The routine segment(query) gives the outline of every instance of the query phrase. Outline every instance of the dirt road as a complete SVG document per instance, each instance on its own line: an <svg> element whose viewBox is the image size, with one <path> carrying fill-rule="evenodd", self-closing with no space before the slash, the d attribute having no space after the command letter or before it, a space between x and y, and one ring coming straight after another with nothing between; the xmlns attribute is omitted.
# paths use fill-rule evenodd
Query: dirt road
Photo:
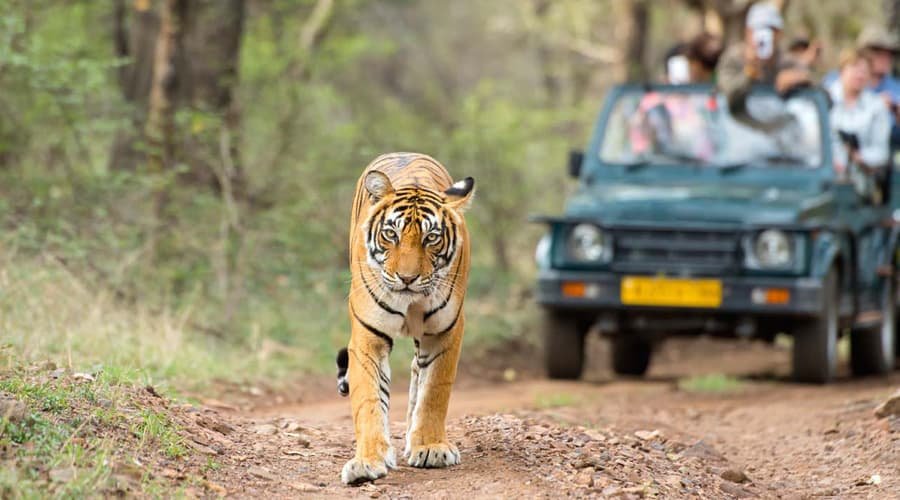
<svg viewBox="0 0 900 500"><path fill-rule="evenodd" d="M900 420L875 419L871 410L900 384L900 372L888 379L843 380L826 388L785 383L786 351L769 347L728 344L676 342L664 349L648 380L616 380L600 370L590 371L585 382L554 382L536 379L504 383L491 383L463 378L451 401L448 432L463 454L462 465L444 470L423 470L402 466L374 484L351 489L339 484L339 470L352 453L352 430L348 401L327 393L302 404L268 405L263 397L251 409L204 411L204 419L229 423L235 429L222 436L206 427L196 432L217 454L221 467L206 477L235 496L299 497L480 498L515 498L581 496L629 498L799 498L817 496L843 498L900 498ZM711 371L739 374L740 383L719 393L687 390L676 382L686 376ZM395 383L390 420L395 447L402 450L404 387ZM591 356L602 355L602 347L592 346Z"/></svg>

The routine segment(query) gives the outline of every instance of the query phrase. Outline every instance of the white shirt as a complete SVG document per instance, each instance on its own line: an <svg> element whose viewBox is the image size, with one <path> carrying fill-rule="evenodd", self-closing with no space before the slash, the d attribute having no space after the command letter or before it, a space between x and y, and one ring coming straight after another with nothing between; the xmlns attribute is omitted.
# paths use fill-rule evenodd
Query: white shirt
<svg viewBox="0 0 900 500"><path fill-rule="evenodd" d="M837 134L838 130L857 135L860 147L859 152L863 162L870 167L880 168L886 166L889 160L891 119L889 111L881 98L869 90L864 90L852 105L845 102L842 84L839 79L827 87L833 102L830 116L834 149L834 160L849 166L849 152Z"/></svg>

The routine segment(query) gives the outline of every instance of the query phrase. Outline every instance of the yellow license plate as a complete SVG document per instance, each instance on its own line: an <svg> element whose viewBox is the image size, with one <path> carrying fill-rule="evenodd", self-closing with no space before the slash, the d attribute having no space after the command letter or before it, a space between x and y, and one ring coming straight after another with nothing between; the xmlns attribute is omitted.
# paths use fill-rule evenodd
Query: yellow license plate
<svg viewBox="0 0 900 500"><path fill-rule="evenodd" d="M719 280L705 279L685 279L650 277L624 277L621 282L620 296L622 304L629 305L662 306L691 307L720 307L722 300L722 285Z"/></svg>

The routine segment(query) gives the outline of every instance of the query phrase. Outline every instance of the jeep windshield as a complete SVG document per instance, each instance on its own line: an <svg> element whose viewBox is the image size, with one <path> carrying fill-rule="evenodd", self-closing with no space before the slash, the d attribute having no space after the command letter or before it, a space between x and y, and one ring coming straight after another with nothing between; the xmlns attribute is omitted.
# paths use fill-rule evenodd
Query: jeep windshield
<svg viewBox="0 0 900 500"><path fill-rule="evenodd" d="M683 165L730 169L742 168L746 166L816 168L823 164L823 121L819 105L810 93L800 93L784 101L770 90L755 91L745 100L745 108L732 114L729 110L724 96L707 87L662 87L653 89L625 88L615 96L603 134L599 155L600 163L638 168L650 165Z"/></svg>

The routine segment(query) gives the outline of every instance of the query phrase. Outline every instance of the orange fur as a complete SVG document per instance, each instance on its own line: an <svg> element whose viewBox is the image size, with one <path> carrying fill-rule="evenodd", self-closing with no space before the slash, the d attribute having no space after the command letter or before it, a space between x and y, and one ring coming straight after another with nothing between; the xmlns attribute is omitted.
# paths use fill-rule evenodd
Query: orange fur
<svg viewBox="0 0 900 500"><path fill-rule="evenodd" d="M395 464L394 452L390 443L387 415L390 381L388 358L394 339L412 337L417 347L412 367L405 453L410 465L421 467L445 467L459 462L459 451L446 440L445 423L451 388L455 379L464 326L462 307L467 283L470 256L468 231L462 214L470 202L474 191L471 179L454 184L444 167L428 156L414 153L393 153L378 157L366 168L359 180L351 217L350 247L351 289L349 297L351 336L348 347L349 363L347 373L356 440L356 455L344 467L341 479L347 484L382 478Z"/></svg>

